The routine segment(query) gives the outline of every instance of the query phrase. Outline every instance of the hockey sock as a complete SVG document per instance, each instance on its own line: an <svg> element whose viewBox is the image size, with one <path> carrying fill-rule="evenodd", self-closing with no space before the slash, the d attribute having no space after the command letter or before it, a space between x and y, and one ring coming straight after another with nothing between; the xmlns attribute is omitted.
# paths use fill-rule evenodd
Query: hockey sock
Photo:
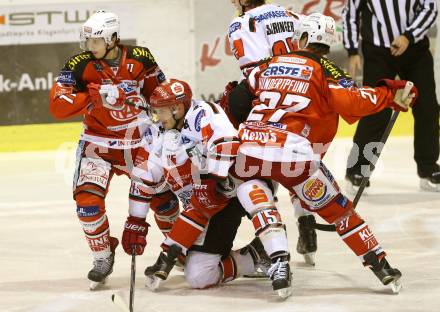
<svg viewBox="0 0 440 312"><path fill-rule="evenodd" d="M236 275L237 277L254 273L255 269L254 261L250 252L247 252L243 254L239 252L242 250L238 250L236 251L232 251L230 256L232 257L235 262L236 266Z"/></svg>
<svg viewBox="0 0 440 312"><path fill-rule="evenodd" d="M363 256L369 252L374 251L378 255L380 259L384 257L385 253L381 247L378 243L373 233L368 226L368 224L354 212L352 214L346 217L336 225L336 229L338 233L343 240L354 253L360 258L364 265L366 265Z"/></svg>
<svg viewBox="0 0 440 312"><path fill-rule="evenodd" d="M95 259L100 259L109 257L111 253L110 243L109 236L110 238L109 223L105 211L105 204L103 198L93 194L85 192L81 192L76 195L75 199L77 204L77 214L81 225L84 231L87 241Z"/></svg>
<svg viewBox="0 0 440 312"><path fill-rule="evenodd" d="M225 283L229 282L233 280L237 277L237 265L232 255L230 255L224 259L220 262L220 265L222 270L222 274L221 283Z"/></svg>

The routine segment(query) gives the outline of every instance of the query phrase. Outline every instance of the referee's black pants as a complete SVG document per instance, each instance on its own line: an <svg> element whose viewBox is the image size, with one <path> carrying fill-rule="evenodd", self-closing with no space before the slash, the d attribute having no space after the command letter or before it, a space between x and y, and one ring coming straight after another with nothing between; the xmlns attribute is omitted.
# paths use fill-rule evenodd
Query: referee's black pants
<svg viewBox="0 0 440 312"><path fill-rule="evenodd" d="M375 86L377 81L383 78L394 79L397 73L401 79L413 81L419 92L419 97L412 110L414 118L414 156L417 166L418 176L427 177L439 169L436 164L439 156L439 107L436 96L435 89L433 56L429 50L429 40L426 36L422 41L410 46L401 56L397 57L392 56L389 48L380 48L368 43L363 43L362 48L364 59L363 74L363 84L369 86ZM365 175L369 173L368 167L370 162L366 159L363 150L371 150L371 145L364 147L371 142L379 142L392 113L392 109L386 109L376 114L364 117L359 122L352 142L360 148L353 147L350 153L347 169L347 174L360 174ZM371 155L367 157L371 160Z"/></svg>

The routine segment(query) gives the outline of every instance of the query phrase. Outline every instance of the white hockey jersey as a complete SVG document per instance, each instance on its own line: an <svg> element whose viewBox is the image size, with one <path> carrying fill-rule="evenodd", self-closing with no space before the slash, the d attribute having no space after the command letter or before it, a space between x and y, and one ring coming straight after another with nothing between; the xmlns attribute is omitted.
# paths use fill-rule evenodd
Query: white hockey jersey
<svg viewBox="0 0 440 312"><path fill-rule="evenodd" d="M193 178L201 174L212 174L223 178L228 177L230 168L234 163L235 156L238 150L239 144L237 132L220 106L216 104L193 100L191 107L185 117L183 130L179 131L174 129L165 131L152 130L148 133L149 137L145 148L149 154L148 160L147 171L142 174L144 180L153 179L152 183L158 183L161 177L156 173L161 167L166 182L170 188L179 198L185 209L188 204L192 193ZM234 196L236 190L232 190L232 194L225 195Z"/></svg>
<svg viewBox="0 0 440 312"><path fill-rule="evenodd" d="M271 4L266 4L257 7L246 12L232 21L229 27L229 44L237 59L241 70L254 66L261 60L269 57L288 53L295 49L292 39L295 30L299 23L301 16L288 10L283 7Z"/></svg>

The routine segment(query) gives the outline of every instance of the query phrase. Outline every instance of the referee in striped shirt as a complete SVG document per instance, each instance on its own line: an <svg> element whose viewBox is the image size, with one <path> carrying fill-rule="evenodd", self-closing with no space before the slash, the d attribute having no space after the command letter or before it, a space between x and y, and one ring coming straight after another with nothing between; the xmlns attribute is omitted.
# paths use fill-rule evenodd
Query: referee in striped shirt
<svg viewBox="0 0 440 312"><path fill-rule="evenodd" d="M414 82L419 91L420 95L412 111L414 118L414 156L417 166L417 171L420 178L420 187L425 190L440 192L440 169L437 163L439 155L439 106L436 99L435 88L433 58L429 48L429 40L426 35L428 31L435 23L437 12L436 0L348 0L342 14L343 22L343 42L349 56L349 73L353 78L361 68L361 58L359 54L359 39L362 39L361 48L364 59L363 66L363 85L375 86L377 81L383 78L394 79L397 74L402 79ZM359 122L353 139L354 144L349 156L346 174L346 178L349 183L349 191L354 192L360 184L363 175L369 175L369 162L363 153L371 154L371 144L365 147L369 142L379 142L391 115L391 110L387 109L377 114L362 118Z"/></svg>

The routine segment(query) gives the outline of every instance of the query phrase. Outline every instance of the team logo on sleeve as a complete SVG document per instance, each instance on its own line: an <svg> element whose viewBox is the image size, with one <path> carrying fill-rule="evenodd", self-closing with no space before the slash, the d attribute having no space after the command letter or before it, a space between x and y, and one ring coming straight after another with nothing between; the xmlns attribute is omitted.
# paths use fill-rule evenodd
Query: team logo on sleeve
<svg viewBox="0 0 440 312"><path fill-rule="evenodd" d="M59 76L57 80L57 83L59 83L67 85L75 85L76 83L76 81L73 74L73 71L61 71Z"/></svg>
<svg viewBox="0 0 440 312"><path fill-rule="evenodd" d="M205 110L202 109L197 115L195 119L194 126L196 131L199 132L201 129L201 121L202 119L205 115Z"/></svg>
<svg viewBox="0 0 440 312"><path fill-rule="evenodd" d="M231 34L238 30L241 29L241 23L239 22L234 22L236 23L231 24L229 28L229 36L233 35Z"/></svg>
<svg viewBox="0 0 440 312"><path fill-rule="evenodd" d="M343 78L339 80L338 83L340 85L344 88L349 88L353 86L354 84L354 80L345 78Z"/></svg>

